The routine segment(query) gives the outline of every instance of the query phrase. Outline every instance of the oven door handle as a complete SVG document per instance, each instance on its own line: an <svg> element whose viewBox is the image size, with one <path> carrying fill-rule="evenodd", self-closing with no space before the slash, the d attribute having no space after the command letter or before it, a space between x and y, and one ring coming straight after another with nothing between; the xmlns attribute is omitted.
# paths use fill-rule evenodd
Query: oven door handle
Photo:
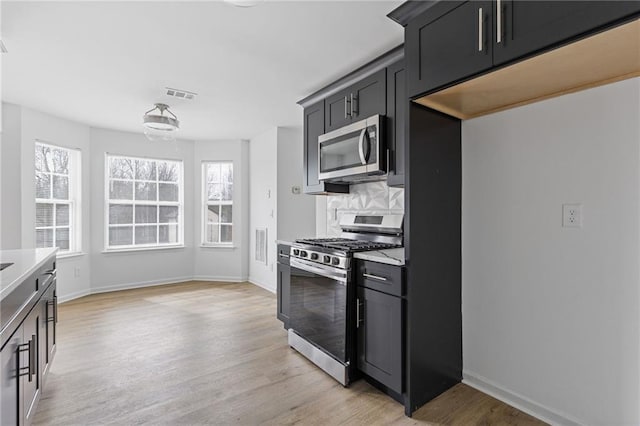
<svg viewBox="0 0 640 426"><path fill-rule="evenodd" d="M297 268L301 270L309 272L331 279L338 281L346 285L347 281L346 271L342 274L337 273L323 268L311 265L296 258L290 258L290 266Z"/></svg>

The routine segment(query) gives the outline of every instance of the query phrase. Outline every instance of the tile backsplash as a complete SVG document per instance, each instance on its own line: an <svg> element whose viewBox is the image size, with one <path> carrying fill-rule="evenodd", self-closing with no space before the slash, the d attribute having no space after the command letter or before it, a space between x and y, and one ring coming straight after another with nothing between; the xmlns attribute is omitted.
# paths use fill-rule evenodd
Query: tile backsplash
<svg viewBox="0 0 640 426"><path fill-rule="evenodd" d="M348 213L383 214L396 213L404 213L404 188L392 188L388 187L385 181L380 181L351 185L349 194L327 196L327 223L326 232L327 236L339 236L341 232L339 224L340 218L343 214Z"/></svg>

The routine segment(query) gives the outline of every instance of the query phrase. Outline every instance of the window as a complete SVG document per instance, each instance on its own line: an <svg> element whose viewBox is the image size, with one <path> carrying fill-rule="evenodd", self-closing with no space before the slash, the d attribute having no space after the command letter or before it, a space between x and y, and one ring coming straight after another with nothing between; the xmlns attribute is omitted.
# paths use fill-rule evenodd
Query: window
<svg viewBox="0 0 640 426"><path fill-rule="evenodd" d="M233 162L205 162L203 165L203 215L204 219L203 230L203 245L231 245L233 241Z"/></svg>
<svg viewBox="0 0 640 426"><path fill-rule="evenodd" d="M35 142L35 184L36 222L35 226L36 236L36 247L40 248L51 247L58 247L61 254L81 251L80 242L80 152L76 150L63 148L39 142Z"/></svg>
<svg viewBox="0 0 640 426"><path fill-rule="evenodd" d="M181 161L161 160L107 155L106 175L106 233L105 237L106 249L144 248L183 245L183 169Z"/></svg>

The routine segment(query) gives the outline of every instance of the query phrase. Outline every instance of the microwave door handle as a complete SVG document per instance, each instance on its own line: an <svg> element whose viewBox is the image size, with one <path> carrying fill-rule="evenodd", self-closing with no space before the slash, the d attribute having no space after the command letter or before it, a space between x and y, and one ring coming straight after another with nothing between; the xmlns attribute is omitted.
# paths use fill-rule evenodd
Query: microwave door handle
<svg viewBox="0 0 640 426"><path fill-rule="evenodd" d="M362 130L359 137L359 154L362 165L366 165L368 157L368 152L366 156L365 153L364 148L364 144L367 128L363 129Z"/></svg>

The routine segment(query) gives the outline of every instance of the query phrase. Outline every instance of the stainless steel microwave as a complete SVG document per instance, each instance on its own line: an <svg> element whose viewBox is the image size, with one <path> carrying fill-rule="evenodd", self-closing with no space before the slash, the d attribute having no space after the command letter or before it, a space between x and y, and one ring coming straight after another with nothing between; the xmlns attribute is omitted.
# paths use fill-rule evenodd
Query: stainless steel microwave
<svg viewBox="0 0 640 426"><path fill-rule="evenodd" d="M379 179L386 174L386 155L384 140L384 116L376 115L322 135L318 139L318 167L320 180L340 182L353 182Z"/></svg>

